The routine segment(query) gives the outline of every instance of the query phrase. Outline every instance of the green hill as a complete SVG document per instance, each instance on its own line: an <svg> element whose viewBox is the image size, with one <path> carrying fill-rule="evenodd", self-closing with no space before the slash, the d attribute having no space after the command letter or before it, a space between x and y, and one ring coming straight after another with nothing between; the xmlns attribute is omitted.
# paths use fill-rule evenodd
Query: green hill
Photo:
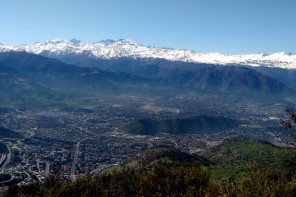
<svg viewBox="0 0 296 197"><path fill-rule="evenodd" d="M289 161L296 157L296 153L295 149L278 147L268 142L254 139L243 138L227 139L220 145L210 150L205 151L202 155L215 164L211 165L208 169L211 174L216 178L221 179L240 179L245 173L253 171L263 166L281 166L285 165Z"/></svg>
<svg viewBox="0 0 296 197"><path fill-rule="evenodd" d="M211 162L207 159L201 156L188 154L177 149L175 149L167 147L156 147L158 148L153 148L148 150L141 155L125 163L106 169L101 172L101 174L108 173L115 171L123 171L124 169L145 170L152 168L153 165L160 164L166 166L179 166L186 163L197 164L203 166L207 166L211 164Z"/></svg>
<svg viewBox="0 0 296 197"><path fill-rule="evenodd" d="M201 115L202 116L197 116L185 118L175 119L166 119L162 120L154 119L143 119L137 120L131 123L124 126L122 130L127 133L137 135L153 135L159 133L182 134L188 134L207 133L218 132L232 129L239 126L238 122L232 119L223 117L216 117Z"/></svg>
<svg viewBox="0 0 296 197"><path fill-rule="evenodd" d="M242 162L257 162L272 163L282 161L290 158L296 155L295 149L284 148L278 147L268 142L254 139L242 138L236 138L234 139L230 139L225 141L220 145L214 148L207 152L207 156L211 161L219 163Z"/></svg>

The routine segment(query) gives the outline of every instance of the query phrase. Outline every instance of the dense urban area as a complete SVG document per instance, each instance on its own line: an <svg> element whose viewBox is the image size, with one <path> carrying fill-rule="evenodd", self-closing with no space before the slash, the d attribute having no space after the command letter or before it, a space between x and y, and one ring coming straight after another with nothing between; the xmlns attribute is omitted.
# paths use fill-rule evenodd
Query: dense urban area
<svg viewBox="0 0 296 197"><path fill-rule="evenodd" d="M107 168L124 162L139 155L151 147L164 146L171 146L189 153L197 153L221 143L223 139L238 136L247 136L268 141L281 146L293 145L293 141L279 125L279 119L285 117L284 108L286 107L284 103L234 100L226 102L217 95L216 97L204 95L182 96L172 98L133 96L123 95L112 99L102 97L94 103L75 108L67 107L62 107L39 109L22 109L14 110L2 108L0 115L1 127L14 131L14 135L1 138L1 149L0 164L1 176L0 183L3 187L15 184L23 185L36 181L44 181L48 175L54 173L66 180L74 180L81 175L90 174L96 174ZM120 128L136 119L149 117L153 118L162 117L185 117L205 114L216 116L230 117L239 121L240 126L232 130L207 134L195 134L171 135L163 133L151 136L135 136L124 133Z"/></svg>

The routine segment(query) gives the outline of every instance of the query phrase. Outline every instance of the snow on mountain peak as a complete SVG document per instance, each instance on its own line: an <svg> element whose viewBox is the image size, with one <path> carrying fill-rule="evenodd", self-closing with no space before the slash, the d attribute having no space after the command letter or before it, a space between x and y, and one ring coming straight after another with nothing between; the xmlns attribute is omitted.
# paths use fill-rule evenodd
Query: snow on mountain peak
<svg viewBox="0 0 296 197"><path fill-rule="evenodd" d="M37 43L41 44L45 43L50 44L57 44L65 42L70 42L68 40L60 39L51 39L53 40L48 40L44 42L38 42L34 44L39 44Z"/></svg>
<svg viewBox="0 0 296 197"><path fill-rule="evenodd" d="M99 43L107 45L113 44L115 41L111 39L105 39L107 40L103 40L99 42Z"/></svg>
<svg viewBox="0 0 296 197"><path fill-rule="evenodd" d="M120 44L133 45L137 45L135 46L141 45L139 43L129 39L120 39L116 42L119 44L120 42Z"/></svg>
<svg viewBox="0 0 296 197"><path fill-rule="evenodd" d="M296 55L280 52L268 55L268 54L263 53L240 55L227 55L220 53L200 53L193 51L182 49L161 48L146 46L129 39L121 39L116 41L108 39L95 43L84 43L75 39L69 40L56 39L43 42L39 42L32 44L17 46L17 47L0 45L0 52L9 51L25 51L31 53L55 57L70 54L84 55L86 54L94 58L100 58L107 59L124 57L135 58L160 58L172 61L179 61L199 63L204 63L225 65L230 64L256 66L260 66L275 67L289 69L296 69Z"/></svg>
<svg viewBox="0 0 296 197"><path fill-rule="evenodd" d="M69 41L73 44L77 44L81 43L81 41L74 38Z"/></svg>

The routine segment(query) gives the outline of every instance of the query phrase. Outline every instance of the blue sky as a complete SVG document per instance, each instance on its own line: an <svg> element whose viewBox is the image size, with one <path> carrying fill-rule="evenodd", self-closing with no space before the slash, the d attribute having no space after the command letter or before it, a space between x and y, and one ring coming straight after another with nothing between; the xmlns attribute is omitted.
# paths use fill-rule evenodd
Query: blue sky
<svg viewBox="0 0 296 197"><path fill-rule="evenodd" d="M144 44L161 47L182 48L194 50L201 52L222 52L228 54L238 54L263 52L270 53L282 51L296 54L296 0L290 0L0 0L0 43L11 45L17 45L57 38L68 39L76 38L84 42L94 42L106 39L113 39L128 38Z"/></svg>

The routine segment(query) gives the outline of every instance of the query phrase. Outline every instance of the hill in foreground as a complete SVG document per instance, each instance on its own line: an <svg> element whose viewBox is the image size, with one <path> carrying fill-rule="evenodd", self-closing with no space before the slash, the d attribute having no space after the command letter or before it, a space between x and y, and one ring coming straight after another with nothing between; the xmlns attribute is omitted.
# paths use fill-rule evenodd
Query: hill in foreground
<svg viewBox="0 0 296 197"><path fill-rule="evenodd" d="M127 168L109 173L105 173L94 176L86 176L72 182L63 182L54 176L50 176L45 183L36 183L29 185L19 187L17 186L11 187L3 196L294 196L296 189L296 172L290 169L295 169L296 164L292 162L295 155L295 150L277 147L265 142L251 139L236 139L229 140L214 149L210 150L209 157L217 162L214 164L210 163L209 166L214 165L221 165L221 170L227 164L238 162L247 162L254 159L258 162L263 161L264 165L254 166L253 170L247 172L234 181L231 179L218 179L212 174L218 171L210 171L199 163L187 163L194 160L195 156L181 153L181 152L167 148L158 148L149 150L139 157L137 161L143 160L143 164L150 164L154 161L171 160L179 165L162 165L159 163L154 163L151 167L140 170L135 170L132 168ZM223 155L228 155L225 161ZM265 161L269 161L267 166ZM163 162L168 164L173 162Z"/></svg>
<svg viewBox="0 0 296 197"><path fill-rule="evenodd" d="M173 167L182 165L186 163L199 165L209 173L214 179L221 180L238 180L245 176L248 173L256 171L256 169L268 166L278 166L281 168L291 168L291 166L296 166L294 161L296 157L296 150L291 148L285 148L276 146L268 142L260 140L247 138L234 138L232 139L227 139L221 144L198 154L189 154L173 148L164 147L160 147L149 149L141 155L122 164L111 167L101 172L101 174L123 171L126 169L140 170L149 170L155 165L161 165Z"/></svg>
<svg viewBox="0 0 296 197"><path fill-rule="evenodd" d="M152 169L154 165L158 165L158 164L171 167L175 166L179 166L186 163L191 164L195 164L203 166L208 166L212 163L209 160L203 157L196 155L189 154L181 151L177 149L166 147L159 147L155 148L149 149L148 150L139 156L124 163L106 169L99 173L102 174L107 173L111 173L115 171L120 172L118 171L123 171L126 169L131 169L139 171L147 170Z"/></svg>

